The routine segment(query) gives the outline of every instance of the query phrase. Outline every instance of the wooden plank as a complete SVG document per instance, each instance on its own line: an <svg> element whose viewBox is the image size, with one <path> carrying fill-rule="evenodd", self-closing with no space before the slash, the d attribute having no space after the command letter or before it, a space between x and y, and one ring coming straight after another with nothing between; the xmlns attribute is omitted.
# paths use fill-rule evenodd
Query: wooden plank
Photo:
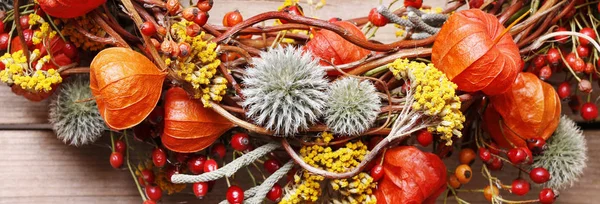
<svg viewBox="0 0 600 204"><path fill-rule="evenodd" d="M140 203L140 198L129 172L125 170L115 170L110 167L107 159L110 152L108 146L109 142L107 137L93 145L78 148L65 145L55 138L54 134L49 131L0 131L0 160L0 203L132 203ZM600 149L595 147L600 146L600 131L586 131L588 141L590 160L582 178L575 186L561 192L559 203L587 203L591 200L600 200L600 170L600 161L594 158L600 157ZM221 179L203 203L216 203L225 198L226 186L223 179ZM194 202L198 200L192 196L189 185L185 192L172 196L164 196L164 203ZM472 182L464 186L463 189L482 189L486 184L479 173L479 168L474 168L475 175ZM517 174L515 168L506 165L499 177L509 185ZM481 193L460 193L461 198L476 203L487 203ZM246 175L245 171L241 171L237 181L246 189L251 183ZM455 167L457 158L445 160L449 168ZM538 190L534 189L525 198L536 199ZM503 190L501 195L508 199L514 199L518 198ZM443 199L441 197L437 200L441 203ZM474 166L481 166L478 161ZM450 203L454 203L453 199L449 198Z"/></svg>

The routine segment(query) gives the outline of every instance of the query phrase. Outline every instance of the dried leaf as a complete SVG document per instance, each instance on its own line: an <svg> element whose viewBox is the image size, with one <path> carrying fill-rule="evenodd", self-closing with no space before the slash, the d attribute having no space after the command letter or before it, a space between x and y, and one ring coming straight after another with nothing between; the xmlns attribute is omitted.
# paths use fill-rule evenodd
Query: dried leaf
<svg viewBox="0 0 600 204"><path fill-rule="evenodd" d="M508 91L502 94L490 97L490 101L491 107L488 107L484 115L485 124L493 139L501 146L507 148L512 148L511 143L519 147L526 147L526 143L525 139L539 137L544 139L548 139L557 127L560 118L561 106L560 100L556 92L552 86L542 81L532 73L519 73L514 83Z"/></svg>
<svg viewBox="0 0 600 204"><path fill-rule="evenodd" d="M170 89L166 94L165 105L164 131L161 137L163 144L169 149L176 152L197 152L209 146L224 133L234 126L230 121L209 108L204 108L203 104L198 100L191 99L182 88L176 87Z"/></svg>
<svg viewBox="0 0 600 204"><path fill-rule="evenodd" d="M311 40L305 45L305 49L312 52L314 56L331 62L335 65L345 64L360 60L367 56L371 52L354 44L346 40L334 32L324 29L317 32ZM354 35L366 41L366 38L362 32L352 23L344 21L339 21L334 23L346 29L350 35ZM340 73L336 71L331 71L328 75L339 75ZM321 62L321 65L331 65L325 62Z"/></svg>
<svg viewBox="0 0 600 204"><path fill-rule="evenodd" d="M434 203L436 198L446 189L446 167L439 157L431 153L423 152L412 146L401 146L386 150L383 164L384 172L384 176L379 182L377 190L374 193L377 199L377 204L396 203Z"/></svg>
<svg viewBox="0 0 600 204"><path fill-rule="evenodd" d="M43 11L51 16L61 18L72 18L81 16L93 10L106 2L106 0L38 0L38 2Z"/></svg>
<svg viewBox="0 0 600 204"><path fill-rule="evenodd" d="M515 79L517 74L521 69L523 63L520 57L518 46L514 42L511 36L508 34L503 35L495 45L494 40L502 33L505 28L500 24L495 16L484 12L478 9L471 9L457 12L451 16L442 27L433 45L432 61L436 67L446 74L448 78L458 85L459 90L470 92L482 91L488 95L494 95L506 92Z"/></svg>
<svg viewBox="0 0 600 204"><path fill-rule="evenodd" d="M117 130L127 129L138 124L147 117L154 108L160 98L163 82L167 74L162 72L147 58L143 55L128 48L119 48L115 47L102 50L93 60L90 66L90 87L97 103L99 111L106 123L108 127Z"/></svg>

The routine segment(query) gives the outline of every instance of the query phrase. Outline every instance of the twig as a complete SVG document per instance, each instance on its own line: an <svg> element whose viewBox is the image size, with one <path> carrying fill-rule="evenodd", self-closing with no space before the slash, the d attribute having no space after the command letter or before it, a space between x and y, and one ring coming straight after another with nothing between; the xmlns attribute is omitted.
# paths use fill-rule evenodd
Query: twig
<svg viewBox="0 0 600 204"><path fill-rule="evenodd" d="M30 62L30 52L27 45L23 32L23 29L18 21L19 21L20 17L19 4L19 0L14 0L13 4L13 8L16 8L13 13L14 18L14 22L18 23L13 23L16 27L19 40L21 44L22 50L26 58L26 62L28 64L26 65L30 65L29 60ZM28 66L28 70L30 67Z"/></svg>
<svg viewBox="0 0 600 204"><path fill-rule="evenodd" d="M167 67L165 63L160 56L150 40L150 36L142 35L143 38L146 45L147 45L148 49L152 55L152 57L154 61L162 71L166 71ZM142 20L139 14L135 9L131 1L132 0L121 0L125 7L132 15L132 17L138 29L141 29Z"/></svg>
<svg viewBox="0 0 600 204"><path fill-rule="evenodd" d="M384 52L397 50L407 48L423 46L431 44L434 39L433 37L421 40L405 40L399 41L389 44L379 44L368 41L354 35L341 26L322 20L297 15L293 15L285 12L276 12L272 11L259 14L244 21L232 27L220 36L214 39L213 42L222 42L236 34L241 30L263 21L273 19L282 19L293 22L318 27L332 31L352 43L363 48L375 51L382 51Z"/></svg>
<svg viewBox="0 0 600 204"><path fill-rule="evenodd" d="M430 48L424 48L416 47L418 48L400 50L394 53L376 60L365 63L352 70L348 72L348 74L355 75L360 75L372 69L389 63L399 58L423 57L431 55L432 49ZM436 38L431 38L434 39Z"/></svg>
<svg viewBox="0 0 600 204"><path fill-rule="evenodd" d="M94 11L90 13L92 14L91 15L92 19L105 31L115 40L115 43L114 44L120 47L125 47L129 48L129 46L123 38L105 22L100 16L100 14Z"/></svg>

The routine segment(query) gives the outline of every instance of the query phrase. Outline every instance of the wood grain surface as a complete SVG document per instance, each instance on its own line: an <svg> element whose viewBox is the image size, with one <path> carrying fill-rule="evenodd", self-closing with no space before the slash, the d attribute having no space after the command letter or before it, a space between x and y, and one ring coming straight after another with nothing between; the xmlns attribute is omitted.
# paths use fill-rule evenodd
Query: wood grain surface
<svg viewBox="0 0 600 204"><path fill-rule="evenodd" d="M8 87L1 85L0 90L0 204L31 203L141 203L141 199L129 172L125 170L114 170L108 163L109 150L107 136L94 144L77 148L65 145L57 139L47 123L47 102L33 103L13 94ZM590 160L583 177L573 188L560 192L559 203L599 203L600 197L600 131L592 130L585 132L588 143ZM211 23L220 23L223 15L228 11L239 9L245 17L278 8L283 0L215 0L215 5L211 13ZM325 20L332 17L349 18L367 15L370 8L379 5L379 0L328 0L324 9L307 13ZM198 201L192 194L189 187L182 193L172 196L164 196L162 203L217 203L225 198L226 184L221 179L207 198ZM394 41L394 26L388 26L378 32L376 39L385 42ZM517 176L516 169L506 165L504 170L496 174L504 181L509 182ZM481 193L461 193L461 198L476 203L487 203ZM481 188L486 185L477 168L473 182L463 187L465 189ZM425 4L436 6L445 6L445 1L438 0L433 1L425 0ZM243 186L248 186L250 182L243 174L238 181ZM445 161L449 167L456 167L456 158ZM537 191L533 190L525 197L533 199L537 197ZM515 199L507 192L503 190L502 195L510 199ZM451 196L447 203L455 203ZM442 203L442 195L437 202ZM477 162L474 167L481 166Z"/></svg>

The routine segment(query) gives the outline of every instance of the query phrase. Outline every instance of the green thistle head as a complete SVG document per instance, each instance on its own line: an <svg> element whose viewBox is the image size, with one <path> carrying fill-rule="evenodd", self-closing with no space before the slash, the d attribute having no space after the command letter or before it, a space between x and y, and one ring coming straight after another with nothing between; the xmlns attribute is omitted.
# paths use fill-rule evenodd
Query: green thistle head
<svg viewBox="0 0 600 204"><path fill-rule="evenodd" d="M107 129L104 122L99 113L95 101L77 102L78 100L82 100L92 98L91 90L89 87L89 81L88 77L74 76L66 82L62 84L60 88L50 102L49 116L49 120L58 138L67 144L78 146L92 143L100 137L103 131Z"/></svg>
<svg viewBox="0 0 600 204"><path fill-rule="evenodd" d="M547 148L542 155L534 157L534 162L533 167L544 167L551 173L551 179L543 185L555 189L563 189L571 186L578 180L586 166L587 154L586 140L582 132L574 122L566 116L562 116L555 132L547 141Z"/></svg>
<svg viewBox="0 0 600 204"><path fill-rule="evenodd" d="M372 83L366 80L362 81L353 77L346 77L332 83L327 93L329 97L325 114L326 124L334 133L344 135L357 135L367 130L374 122L380 110L381 101L379 97L376 93L376 88Z"/></svg>
<svg viewBox="0 0 600 204"><path fill-rule="evenodd" d="M246 98L242 105L247 109L247 114L255 123L273 131L278 135L289 136L296 134L299 130L306 129L322 115L327 97L325 93L329 82L324 78L326 72L312 57L310 53L289 46L285 48L279 47L261 53L259 58L253 59L253 66L247 69L247 74L244 80L245 88L241 91Z"/></svg>

